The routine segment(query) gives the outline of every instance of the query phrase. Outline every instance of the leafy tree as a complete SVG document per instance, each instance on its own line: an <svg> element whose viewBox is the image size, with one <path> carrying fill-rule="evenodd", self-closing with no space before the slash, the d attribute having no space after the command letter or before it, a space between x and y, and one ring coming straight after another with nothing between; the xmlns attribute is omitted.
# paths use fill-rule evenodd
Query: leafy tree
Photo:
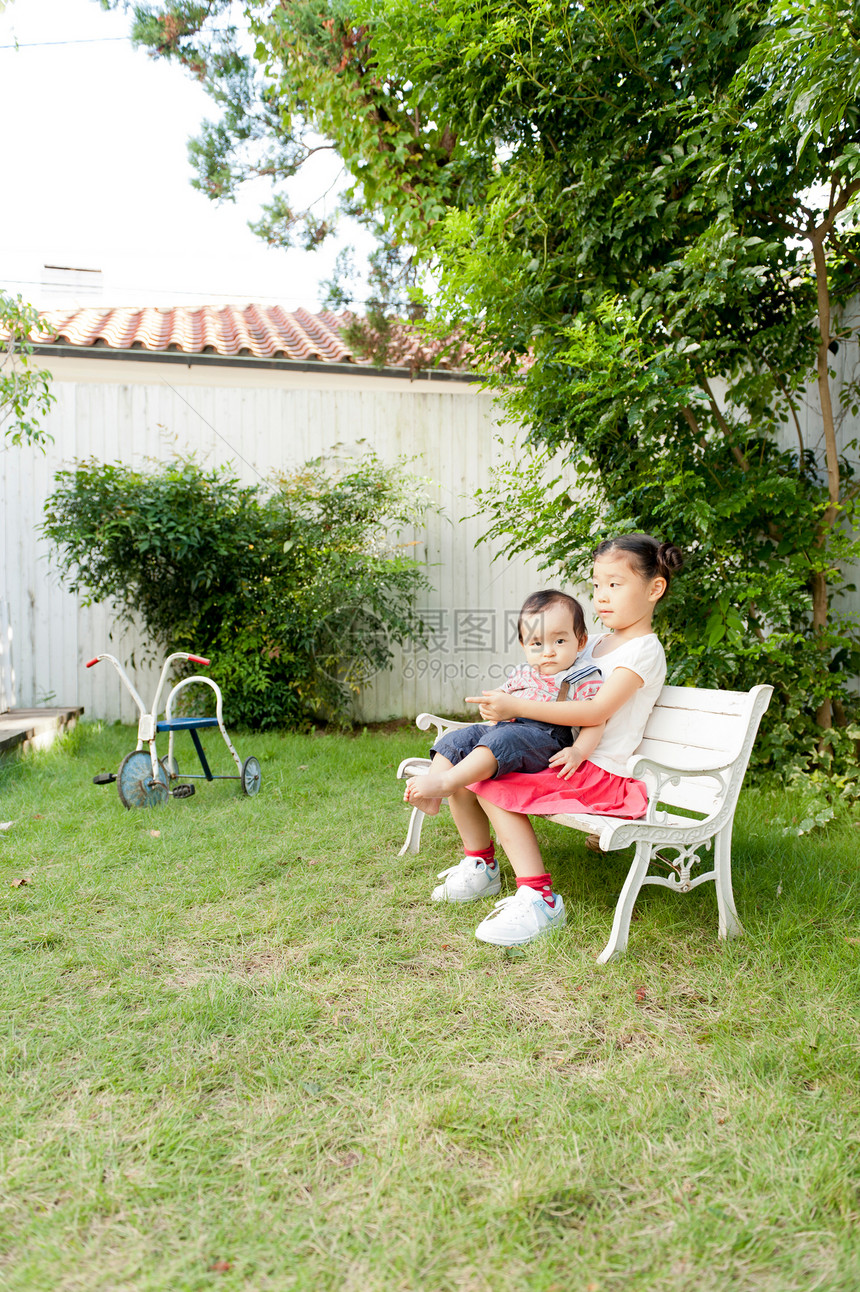
<svg viewBox="0 0 860 1292"><path fill-rule="evenodd" d="M516 472L487 498L495 532L576 574L584 574L593 533L639 525L675 539L690 552L690 573L676 602L675 633L686 649L672 652L676 679L737 686L768 677L780 692L762 751L782 758L788 745L806 764L836 747L853 762L855 729L819 740L851 704L846 681L858 664L855 625L838 611L844 564L856 559L856 446L849 442L840 456L831 379L830 352L855 341L838 308L856 288L856 239L851 218L860 185L855 59L844 54L858 43L846 6L666 5L587 6L562 22L557 10L508 8L496 24L469 21L466 48L490 86L473 107L490 146L508 150L482 207L450 213L435 241L445 266L442 286L453 309L483 308L485 350L509 336L514 354L532 348L535 362L509 398L509 408L529 427L533 445L572 461L586 498L532 484L525 507ZM812 388L822 411L824 453L804 441L803 402ZM441 46L424 31L416 41L429 65ZM842 392L849 409L857 400L854 371ZM453 88L455 73L444 69L434 75ZM445 16L460 24L463 12L451 5Z"/></svg>
<svg viewBox="0 0 860 1292"><path fill-rule="evenodd" d="M224 469L205 470L191 458L143 472L92 460L56 474L56 488L46 503L43 531L55 546L57 561L72 590L85 593L88 602L114 601L125 622L143 625L151 654L177 649L212 655L227 709L234 721L250 726L305 725L313 715L347 721L355 698L375 672L391 664L391 644L421 635L412 613L416 593L427 584L418 564L391 541L390 533L420 520L425 507L419 481L371 456L344 465L309 461L299 472L279 477L271 490L243 486Z"/></svg>
<svg viewBox="0 0 860 1292"><path fill-rule="evenodd" d="M687 548L690 568L670 624L674 677L731 686L766 677L779 688L766 752L793 750L801 764L854 750L851 711L846 679L858 666L857 636L839 601L856 554L856 447L839 422L856 414L855 331L844 305L857 292L860 241L855 224L860 189L859 26L848 0L585 0L574 7L551 0L434 0L432 6L385 0L241 6L257 44L245 54L237 34L227 66L220 35L206 35L228 6L172 1L158 9L138 5L136 33L160 53L189 62L226 109L195 149L202 188L225 197L249 174L290 180L312 138L337 148L354 180L352 204L384 222L391 243L414 246L436 268L440 325L468 333L510 412L526 426L537 470L549 456L570 464L579 485L575 501L564 479L504 471L484 499L491 531L575 577L585 572L594 536L633 525L651 529ZM269 236L294 222L282 198L270 207L261 230ZM804 409L810 398L821 408L822 445L806 442ZM833 361L847 365L840 403L834 392Z"/></svg>
<svg viewBox="0 0 860 1292"><path fill-rule="evenodd" d="M0 427L11 444L42 443L50 438L40 424L40 418L47 414L55 398L50 391L50 372L35 366L32 361L33 345L30 336L39 329L39 313L21 299L0 291Z"/></svg>
<svg viewBox="0 0 860 1292"><path fill-rule="evenodd" d="M348 6L303 0L275 8L264 0L167 0L163 3L133 3L128 0L100 0L105 9L133 9L132 39L158 57L179 63L205 87L218 112L189 146L190 157L196 170L195 187L217 202L233 200L241 184L262 178L273 185L273 197L252 229L271 246L318 248L332 232L336 217L327 219L318 211L321 198L296 206L290 183L309 159L324 150L339 152L357 184L347 197L342 212L368 224L384 242L371 265L371 295L408 306L414 268L405 225L395 230L392 213L398 191L404 186L424 207L425 219L439 218L444 210L444 195L437 191L441 174L447 174L456 140L448 133L408 119L403 86L379 74L366 23L357 22ZM331 294L336 305L343 295L336 280Z"/></svg>

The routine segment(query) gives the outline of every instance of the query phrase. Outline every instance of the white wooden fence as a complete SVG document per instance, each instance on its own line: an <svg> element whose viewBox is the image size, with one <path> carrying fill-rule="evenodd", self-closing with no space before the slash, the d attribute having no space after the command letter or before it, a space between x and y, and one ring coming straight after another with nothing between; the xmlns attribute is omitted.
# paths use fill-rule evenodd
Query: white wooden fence
<svg viewBox="0 0 860 1292"><path fill-rule="evenodd" d="M35 448L8 448L2 453L3 491L0 549L4 581L0 598L8 601L13 673L8 704L18 706L83 704L88 718L131 721L137 717L112 668L84 669L85 660L105 650L127 661L140 653L140 638L120 629L112 606L85 606L64 587L37 528L58 467L89 457L144 467L148 460L193 452L206 464L229 462L244 483L253 483L273 470L289 469L338 445L372 447L385 460L414 456L414 470L432 481L429 493L441 508L413 538L433 586L422 607L435 628L430 649L397 656L394 670L378 675L360 700L356 716L367 721L415 713L423 708L463 711L463 700L503 662L517 663L518 653L510 633L510 615L530 590L546 581L525 561L492 560L493 548L477 544L482 522L472 517L474 488L487 483L490 466L514 433L496 422L491 398L471 383L414 381L360 375L243 373L237 378L229 368L200 368L84 358L49 360L57 402L46 425L55 440L44 455ZM145 698L152 692L153 670L137 662L133 678Z"/></svg>

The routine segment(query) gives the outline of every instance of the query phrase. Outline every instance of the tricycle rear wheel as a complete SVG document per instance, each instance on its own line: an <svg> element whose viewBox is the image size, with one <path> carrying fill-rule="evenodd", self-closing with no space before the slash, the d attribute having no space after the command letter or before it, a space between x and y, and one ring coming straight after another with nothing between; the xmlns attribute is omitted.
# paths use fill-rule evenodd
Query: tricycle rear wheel
<svg viewBox="0 0 860 1292"><path fill-rule="evenodd" d="M259 792L261 777L261 770L258 760L252 756L245 760L242 768L241 781L243 793L248 796L252 796Z"/></svg>

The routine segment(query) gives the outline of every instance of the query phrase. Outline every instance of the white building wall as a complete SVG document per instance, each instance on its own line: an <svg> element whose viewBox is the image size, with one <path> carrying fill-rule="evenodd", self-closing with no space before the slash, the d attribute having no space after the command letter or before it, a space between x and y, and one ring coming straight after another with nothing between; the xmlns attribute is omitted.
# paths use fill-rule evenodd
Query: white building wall
<svg viewBox="0 0 860 1292"><path fill-rule="evenodd" d="M525 560L493 562L494 547L477 544L483 524L473 517L475 487L487 483L490 466L514 441L515 429L498 424L490 396L468 383L344 375L189 366L88 358L50 359L57 402L45 426L55 439L44 454L34 447L7 447L2 453L2 516L0 520L0 601L8 601L11 639L11 705L22 708L40 704L83 705L89 718L135 721L136 713L114 670L105 664L86 671L85 661L105 650L134 665L129 672L145 700L153 694L155 670L141 663L141 637L121 628L112 606L86 606L63 585L38 528L58 468L89 457L144 467L149 460L193 452L207 465L226 463L248 485L342 445L374 448L384 460L415 456L414 471L431 479L431 497L441 507L413 537L433 588L421 601L435 615L440 628L433 648L397 656L394 670L378 675L359 701L356 717L369 722L425 710L463 711L463 701L501 664L518 662L518 650L505 625L526 594L547 581ZM217 659L210 673L217 680Z"/></svg>

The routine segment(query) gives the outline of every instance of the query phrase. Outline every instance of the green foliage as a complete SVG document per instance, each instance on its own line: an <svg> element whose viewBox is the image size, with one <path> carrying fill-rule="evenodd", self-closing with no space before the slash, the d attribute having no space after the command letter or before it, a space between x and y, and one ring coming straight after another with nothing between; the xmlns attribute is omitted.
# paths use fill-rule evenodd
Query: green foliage
<svg viewBox="0 0 860 1292"><path fill-rule="evenodd" d="M124 620L144 625L152 653L174 649L211 655L231 721L254 727L306 724L313 715L347 721L353 700L373 673L391 663L391 642L404 642L420 632L412 616L415 595L426 583L417 562L391 543L390 534L419 521L426 506L418 482L399 467L387 467L372 454L345 463L308 462L300 471L279 477L270 489L242 486L225 468L207 470L188 458L144 472L92 460L56 474L56 489L47 501L43 531L56 547L59 564L74 591L83 592L89 602L115 601Z"/></svg>
<svg viewBox="0 0 860 1292"><path fill-rule="evenodd" d="M336 147L354 181L352 204L384 224L390 244L414 247L436 276L435 324L470 340L510 414L525 427L537 466L548 452L575 472L579 498L516 479L483 496L493 533L569 572L584 570L595 535L635 526L673 539L690 554L689 569L666 623L675 678L739 686L766 678L778 687L760 747L776 763L808 770L827 762L821 734L852 719L844 675L857 669L858 635L840 603L856 556L857 449L848 425L860 403L856 371L845 363L840 405L830 373L833 352L853 355L858 330L842 307L860 283L860 127L857 20L850 0L637 0L586 0L575 7L552 0L433 0L334 0L270 8L253 0L242 5L258 44L242 64L242 99L231 62L223 73L216 25L228 12L227 0L200 7L168 0L157 23L138 33L162 54L197 61L224 113L204 150L224 194L242 180L249 146L261 160L254 173L287 180L301 160L296 131ZM855 748L846 729L828 748L844 772ZM391 330L375 313L369 331L378 363ZM804 404L819 405L823 434L808 441Z"/></svg>
<svg viewBox="0 0 860 1292"><path fill-rule="evenodd" d="M857 451L843 424L858 401L856 373L848 364L840 411L831 388L830 355L857 338L837 306L857 291L856 221L860 147L852 9L845 2L697 4L588 3L574 8L512 2L469 9L447 0L414 14L402 0L378 0L375 48L386 71L398 66L420 100L457 133L460 147L495 167L481 200L452 205L422 243L439 258L441 309L473 336L511 415L526 427L535 470L502 472L483 498L492 534L574 576L586 575L595 536L640 527L675 541L690 554L688 572L664 613L673 680L740 688L767 679L778 691L756 755L783 775L818 768L849 775L857 752L850 726L822 742L822 729L849 721L856 704L846 682L859 663L857 625L840 607L856 557ZM806 442L802 405L812 397L822 406L822 445ZM548 488L542 470L551 457L567 474Z"/></svg>
<svg viewBox="0 0 860 1292"><path fill-rule="evenodd" d="M828 504L827 489L812 455L782 448L774 436L764 433L741 440L745 461L741 466L725 436L703 435L695 417L691 426L677 412L694 398L695 380L687 359L668 344L660 351L642 335L630 312L616 302L600 310L593 324L578 320L566 328L551 358L535 364L526 383L508 401L512 412L534 420L533 457L497 469L492 485L478 494L489 521L487 537L500 538L511 552L540 553L545 567L575 581L588 581L596 537L642 527L679 544L687 553L687 569L658 615L658 626L668 651L670 682L739 690L767 680L776 692L753 753L754 766L786 778L800 770L855 768L857 730L828 731L825 743L815 715L828 700L843 723L857 710L850 679L860 671L856 624L835 595L849 588L843 569L857 561L858 544L849 528L835 529L826 548L815 542L821 517ZM831 612L824 630L813 633L809 586L815 574L824 574L832 592ZM841 512L852 527L858 522L856 496L849 497ZM850 483L854 468L846 461L842 470Z"/></svg>
<svg viewBox="0 0 860 1292"><path fill-rule="evenodd" d="M32 365L33 345L30 336L39 329L39 313L19 296L15 297L0 291L0 428L4 428L4 437L14 444L33 443L42 445L51 438L40 425L40 419L47 414L55 400L50 391L50 372Z"/></svg>
<svg viewBox="0 0 860 1292"><path fill-rule="evenodd" d="M191 144L191 156L197 168L196 187L216 200L231 200L240 184L262 177L273 185L274 196L253 228L273 246L319 245L333 225L316 211L317 202L297 209L289 194L290 184L306 161L321 149L336 146L355 181L347 200L352 215L372 221L378 211L385 210L387 246L402 240L392 214L396 208L407 214L417 201L427 221L442 217L449 178L456 140L447 129L413 111L407 87L380 72L368 28L342 0L321 4L308 0L273 7L262 0L248 0L239 7L231 0L165 0L161 3L134 3L133 40L156 55L179 63L201 82L218 110L218 120L205 124L201 136ZM101 0L104 8L130 7L129 0ZM246 20L237 22L237 8Z"/></svg>

